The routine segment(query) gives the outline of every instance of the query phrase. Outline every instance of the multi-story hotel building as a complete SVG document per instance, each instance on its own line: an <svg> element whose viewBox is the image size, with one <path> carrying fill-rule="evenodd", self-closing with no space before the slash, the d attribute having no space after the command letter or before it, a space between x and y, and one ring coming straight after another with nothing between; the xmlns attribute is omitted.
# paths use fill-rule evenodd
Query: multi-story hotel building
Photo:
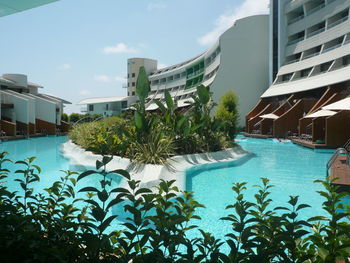
<svg viewBox="0 0 350 263"><path fill-rule="evenodd" d="M227 30L210 49L191 59L162 69L157 69L157 60L142 58L130 58L127 62L127 97L121 97L118 102L115 98L99 98L82 100L79 104L86 104L88 113L113 114L128 107L137 101L136 90L136 82L141 65L145 68L151 85L151 91L148 98L147 110L157 110L157 105L152 101L155 99L164 100L164 91L168 90L177 103L178 107L186 107L191 98L196 92L196 87L202 84L209 87L213 94L214 101L218 102L221 96L229 90L234 90L239 97L241 122L242 127L244 123L244 117L254 105L268 86L269 80L268 68L269 58L268 52L269 36L269 15L258 15L237 20L232 27ZM112 107L116 111L109 111Z"/></svg>
<svg viewBox="0 0 350 263"><path fill-rule="evenodd" d="M261 99L254 109L246 117L246 124L247 132L264 136L284 137L291 134L307 135L312 143L324 144L330 146L340 145L350 137L350 124L349 111L339 110L332 112L319 111L327 105L344 98L350 94L350 23L349 16L350 0L271 0L270 7L270 76L271 86L262 94ZM317 117L310 119L309 115Z"/></svg>
<svg viewBox="0 0 350 263"><path fill-rule="evenodd" d="M20 135L29 136L39 134L37 133L54 135L58 132L67 132L69 124L61 120L64 104L71 104L69 102L51 95L40 93L39 90L43 88L42 86L28 81L26 75L20 74L5 74L0 77L0 93L1 105L0 112L1 120L0 124L1 130L1 135L13 136Z"/></svg>

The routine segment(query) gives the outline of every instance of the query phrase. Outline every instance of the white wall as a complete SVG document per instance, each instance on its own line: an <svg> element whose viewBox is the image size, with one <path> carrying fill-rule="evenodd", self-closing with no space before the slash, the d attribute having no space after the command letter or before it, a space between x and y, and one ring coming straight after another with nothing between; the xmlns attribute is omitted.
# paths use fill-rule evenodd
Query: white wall
<svg viewBox="0 0 350 263"><path fill-rule="evenodd" d="M29 123L29 103L28 99L26 99L20 96L15 95L5 91L1 91L2 97L4 103L12 104L14 105L14 109L3 111L2 114L7 117L12 119L12 123L18 121L27 124Z"/></svg>
<svg viewBox="0 0 350 263"><path fill-rule="evenodd" d="M269 19L268 15L258 15L238 20L235 25L228 30L220 37L221 53L221 63L215 79L211 86L214 101L218 103L221 96L229 90L233 90L239 97L239 112L240 116L239 125L244 127L245 123L245 116L255 105L264 91L268 88L269 84Z"/></svg>
<svg viewBox="0 0 350 263"><path fill-rule="evenodd" d="M36 114L36 118L44 121L52 123L56 123L56 105L55 103L37 96L30 94L27 95L30 96L34 98L35 100L35 106Z"/></svg>
<svg viewBox="0 0 350 263"><path fill-rule="evenodd" d="M35 103L35 99L32 97L25 94L27 93L19 93L11 90L7 90L4 92L8 93L12 94L12 95L21 97L27 100L28 100L28 104L29 122L33 124L35 124L36 120L35 121L36 117Z"/></svg>

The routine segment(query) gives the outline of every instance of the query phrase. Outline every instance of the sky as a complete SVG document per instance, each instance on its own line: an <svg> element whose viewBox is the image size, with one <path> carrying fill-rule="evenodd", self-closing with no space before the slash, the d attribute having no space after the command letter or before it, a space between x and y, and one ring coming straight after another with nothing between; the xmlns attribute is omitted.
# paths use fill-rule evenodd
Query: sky
<svg viewBox="0 0 350 263"><path fill-rule="evenodd" d="M44 86L42 93L54 95L73 102L65 108L66 113L80 112L82 105L75 105L82 99L92 97L117 96L126 96L127 90L122 87L126 85L126 70L127 59L133 57L141 57L157 59L159 68L172 65L191 58L211 47L222 33L232 25L236 19L251 15L268 13L268 0L60 0L50 4L5 17L0 17L0 30L1 34L0 49L0 74L11 73L19 73L28 75L28 80Z"/></svg>

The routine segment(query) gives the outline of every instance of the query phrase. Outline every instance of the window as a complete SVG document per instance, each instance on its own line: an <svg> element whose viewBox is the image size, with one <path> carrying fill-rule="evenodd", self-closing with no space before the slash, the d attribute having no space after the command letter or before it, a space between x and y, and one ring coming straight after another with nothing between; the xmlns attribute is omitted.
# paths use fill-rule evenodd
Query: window
<svg viewBox="0 0 350 263"><path fill-rule="evenodd" d="M135 76L135 73L132 73L132 78L136 77Z"/></svg>
<svg viewBox="0 0 350 263"><path fill-rule="evenodd" d="M122 109L128 108L127 107L127 101L122 101L121 104Z"/></svg>
<svg viewBox="0 0 350 263"><path fill-rule="evenodd" d="M88 111L94 111L94 105L88 105Z"/></svg>
<svg viewBox="0 0 350 263"><path fill-rule="evenodd" d="M127 74L127 78L129 78L130 74Z"/></svg>
<svg viewBox="0 0 350 263"><path fill-rule="evenodd" d="M130 84L129 81L127 86L130 87Z"/></svg>
<svg viewBox="0 0 350 263"><path fill-rule="evenodd" d="M348 55L344 57L343 56L342 61L344 66L349 65L350 63L350 55Z"/></svg>
<svg viewBox="0 0 350 263"><path fill-rule="evenodd" d="M130 96L130 94L131 93L127 92L127 95Z"/></svg>
<svg viewBox="0 0 350 263"><path fill-rule="evenodd" d="M132 87L135 87L135 82L132 82Z"/></svg>
<svg viewBox="0 0 350 263"><path fill-rule="evenodd" d="M106 104L106 109L108 112L109 106L109 104Z"/></svg>
<svg viewBox="0 0 350 263"><path fill-rule="evenodd" d="M132 96L135 96L135 91L133 91L132 94Z"/></svg>

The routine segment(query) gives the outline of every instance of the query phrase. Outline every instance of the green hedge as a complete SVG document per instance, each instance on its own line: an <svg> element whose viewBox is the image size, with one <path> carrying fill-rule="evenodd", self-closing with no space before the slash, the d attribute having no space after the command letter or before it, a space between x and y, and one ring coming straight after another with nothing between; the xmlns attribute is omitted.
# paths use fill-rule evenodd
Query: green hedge
<svg viewBox="0 0 350 263"><path fill-rule="evenodd" d="M48 188L34 191L33 184L40 179L40 167L36 166L34 157L16 162L19 190L11 193L6 187L6 182L14 180L14 174L4 168L10 160L6 159L6 153L1 153L0 158L0 248L1 262L121 262L125 263L168 262L214 262L233 263L258 262L327 262L333 263L337 260L347 260L350 253L350 226L348 221L349 213L340 200L347 194L337 194L337 187L333 186L327 181L318 181L324 186L324 190L319 192L324 201L323 206L326 216L315 216L306 220L300 219L304 209L310 206L298 203L298 197L292 196L286 206L273 208L273 200L269 199L272 188L267 179L262 179L261 185L248 191L255 191L255 200L251 202L245 199L246 183L235 183L232 188L234 193L231 205L227 205L228 215L220 220L226 220L232 227L223 241L195 226L197 221L201 219L195 214L197 209L205 208L195 200L192 193L181 192L174 186L174 182L162 181L153 191L140 187L140 182L133 180L125 170L107 171L107 166L112 158L106 156L96 163L96 170L90 170L79 174L69 171L64 171L61 179ZM127 188L113 188L111 181L113 176L123 176L127 181ZM91 176L99 178L99 185L79 187L80 181ZM120 215L110 213L114 205L123 206L125 213ZM197 238L187 237L188 231L197 231ZM86 193L86 198L77 198L75 195L78 188L80 193ZM117 217L126 215L124 220L117 222ZM223 251L224 244L229 248L228 253Z"/></svg>

